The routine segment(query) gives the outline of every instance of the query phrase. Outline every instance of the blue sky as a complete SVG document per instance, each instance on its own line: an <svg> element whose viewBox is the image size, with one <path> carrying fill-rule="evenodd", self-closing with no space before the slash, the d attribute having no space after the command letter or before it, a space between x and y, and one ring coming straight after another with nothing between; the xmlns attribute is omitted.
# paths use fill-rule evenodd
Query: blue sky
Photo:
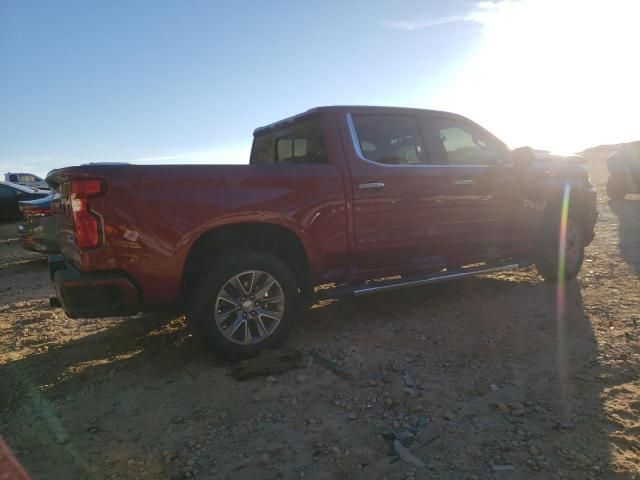
<svg viewBox="0 0 640 480"><path fill-rule="evenodd" d="M549 126L550 136L532 122L527 108L537 109L540 102L523 101L520 109L514 108L513 98L531 98L531 92L510 90L505 97L503 83L523 85L521 78L513 78L513 70L523 63L521 51L537 62L538 44L518 36L518 21L527 25L527 17L547 19L542 0L480 2L466 1L327 1L323 2L193 1L60 1L0 0L0 169L45 174L49 169L89 161L128 161L142 163L234 163L246 161L253 128L322 104L376 104L442 108L467 114L516 147L524 138L568 148L634 139L632 128L601 138L572 139L573 143L558 141L557 129L564 123ZM542 125L545 111L564 101L557 91L553 99L538 92L545 107L533 117ZM522 50L504 50L505 36L520 37ZM582 96L558 107L561 113L577 106ZM601 10L592 10L586 21L601 22ZM627 65L630 89L638 68ZM581 33L587 36L596 25L583 23ZM633 9L634 1L619 0L624 7ZM535 89L535 82L525 81L522 89ZM549 15L559 10L547 1ZM557 51L557 45L544 44L540 47ZM577 68L570 62L554 68ZM566 48L582 49L577 42ZM550 91L556 87L548 82L544 86ZM568 91L572 85L565 83L560 87ZM529 118L517 129L519 119ZM626 108L636 108L635 99ZM562 55L574 58L571 50ZM564 42L559 32L556 42Z"/></svg>

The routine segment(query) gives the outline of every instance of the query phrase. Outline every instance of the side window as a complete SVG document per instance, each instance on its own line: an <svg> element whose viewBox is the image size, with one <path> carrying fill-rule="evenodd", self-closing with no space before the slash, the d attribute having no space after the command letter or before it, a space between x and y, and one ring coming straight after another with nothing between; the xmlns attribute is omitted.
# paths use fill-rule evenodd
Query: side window
<svg viewBox="0 0 640 480"><path fill-rule="evenodd" d="M255 136L251 155L250 164L327 164L327 157L324 145L324 140L322 126L319 118L312 118L307 120L300 121L296 124L260 134Z"/></svg>
<svg viewBox="0 0 640 480"><path fill-rule="evenodd" d="M435 119L434 124L443 147L446 159L450 165L490 165L505 163L504 150L499 143L484 132L474 127L455 120L443 119Z"/></svg>
<svg viewBox="0 0 640 480"><path fill-rule="evenodd" d="M306 160L308 152L308 138L295 138L286 137L277 139L276 144L276 162L278 163L282 162L305 163L309 163L309 162L299 160Z"/></svg>
<svg viewBox="0 0 640 480"><path fill-rule="evenodd" d="M14 183L18 182L18 175L14 174L11 174L9 177L9 181Z"/></svg>
<svg viewBox="0 0 640 480"><path fill-rule="evenodd" d="M35 176L30 174L20 174L19 177L19 181L22 182L35 182L36 180Z"/></svg>
<svg viewBox="0 0 640 480"><path fill-rule="evenodd" d="M422 139L418 122L415 117L406 115L352 115L353 122L362 155L367 159L377 163L391 165L411 165L428 163L425 149Z"/></svg>

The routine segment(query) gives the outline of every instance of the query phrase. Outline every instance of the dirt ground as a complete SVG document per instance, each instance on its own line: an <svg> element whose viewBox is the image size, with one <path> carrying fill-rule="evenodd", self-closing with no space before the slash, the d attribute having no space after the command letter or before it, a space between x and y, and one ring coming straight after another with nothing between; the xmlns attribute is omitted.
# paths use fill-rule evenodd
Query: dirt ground
<svg viewBox="0 0 640 480"><path fill-rule="evenodd" d="M452 283L319 304L303 315L285 348L302 350L303 367L280 374L238 381L229 375L230 365L205 350L187 331L183 319L155 314L126 319L72 320L47 304L51 291L44 259L21 251L14 224L0 225L0 432L34 479L389 479L640 479L640 195L610 205L603 190L607 172L599 158L588 163L600 195L597 233L579 278L561 288L542 282L533 269L485 276ZM397 444L406 461L394 453Z"/></svg>

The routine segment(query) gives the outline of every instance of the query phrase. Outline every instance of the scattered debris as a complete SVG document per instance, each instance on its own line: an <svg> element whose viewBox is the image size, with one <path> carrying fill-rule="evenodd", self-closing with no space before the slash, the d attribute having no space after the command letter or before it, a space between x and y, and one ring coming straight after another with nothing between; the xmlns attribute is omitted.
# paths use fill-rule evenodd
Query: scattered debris
<svg viewBox="0 0 640 480"><path fill-rule="evenodd" d="M286 342L290 350L302 349L302 363L277 360L287 349L273 352L265 372L265 356L231 365L212 364L210 354L193 340L182 316L166 321L145 313L136 318L70 319L48 304L51 288L46 264L1 266L9 254L22 259L22 246L16 241L0 245L0 432L35 478L50 478L54 461L59 478L140 478L149 480L207 478L377 479L410 480L437 478L443 480L612 478L635 478L639 472L634 441L637 437L640 358L640 277L640 250L635 247L640 234L640 215L635 197L610 207L599 185L599 216L597 236L587 252L589 262L576 281L565 283L566 319L562 346L567 356L566 382L558 384L556 289L540 281L534 269L491 275L461 283L391 293L366 299L341 300L301 313L299 333ZM240 382L230 375L235 368L242 379L255 372L256 379ZM0 224L0 230L17 231L16 224ZM292 364L308 368L286 371Z"/></svg>
<svg viewBox="0 0 640 480"><path fill-rule="evenodd" d="M252 378L262 376L269 376L278 375L294 369L303 367L301 351L295 350L274 350L272 351L266 351L254 358L242 361L234 365L230 369L230 375L237 380L242 381Z"/></svg>
<svg viewBox="0 0 640 480"><path fill-rule="evenodd" d="M413 378L413 377L409 371L405 369L402 373L403 373L403 377L405 385L410 388L414 389L416 388L416 384L414 379Z"/></svg>
<svg viewBox="0 0 640 480"><path fill-rule="evenodd" d="M395 439L393 445L395 451L402 460L406 462L414 465L420 468L426 465L422 460L412 454L410 450L406 447L397 439Z"/></svg>
<svg viewBox="0 0 640 480"><path fill-rule="evenodd" d="M345 380L351 380L352 376L347 372L343 369L335 364L332 360L320 352L315 350L308 350L307 353L322 366L328 369L341 378Z"/></svg>

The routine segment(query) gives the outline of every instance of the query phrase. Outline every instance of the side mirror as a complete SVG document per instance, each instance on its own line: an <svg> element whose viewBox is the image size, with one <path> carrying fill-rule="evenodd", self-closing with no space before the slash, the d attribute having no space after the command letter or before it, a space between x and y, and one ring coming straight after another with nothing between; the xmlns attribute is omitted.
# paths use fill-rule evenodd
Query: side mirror
<svg viewBox="0 0 640 480"><path fill-rule="evenodd" d="M534 163L536 159L534 151L531 147L526 146L512 150L510 154L510 160L515 166L525 168Z"/></svg>

